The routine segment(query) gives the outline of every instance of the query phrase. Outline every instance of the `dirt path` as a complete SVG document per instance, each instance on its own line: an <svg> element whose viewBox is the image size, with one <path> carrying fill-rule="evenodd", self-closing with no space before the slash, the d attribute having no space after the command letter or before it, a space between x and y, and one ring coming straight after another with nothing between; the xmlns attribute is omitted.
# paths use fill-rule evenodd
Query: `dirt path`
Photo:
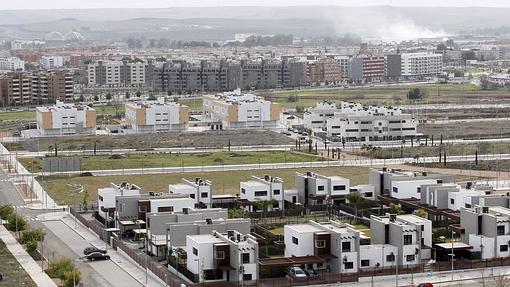
<svg viewBox="0 0 510 287"><path fill-rule="evenodd" d="M449 174L458 176L460 180L460 178L478 178L483 179L487 178L489 179L510 180L510 173L506 172L474 170L459 169L443 168L431 168L427 167L425 168L421 166L403 165L394 165L391 167L411 171L417 171L421 172L425 171L430 173Z"/></svg>

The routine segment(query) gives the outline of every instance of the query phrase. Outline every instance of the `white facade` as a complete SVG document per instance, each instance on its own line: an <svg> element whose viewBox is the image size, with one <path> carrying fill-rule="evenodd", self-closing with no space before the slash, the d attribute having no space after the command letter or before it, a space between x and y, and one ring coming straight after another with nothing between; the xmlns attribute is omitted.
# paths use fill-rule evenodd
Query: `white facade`
<svg viewBox="0 0 510 287"><path fill-rule="evenodd" d="M36 116L37 128L42 136L70 135L79 133L82 134L94 134L96 125L96 113L94 109L87 106L71 104L66 104L58 100L54 106L46 107L36 107Z"/></svg>
<svg viewBox="0 0 510 287"><path fill-rule="evenodd" d="M350 181L349 179L337 176L326 176L310 172L305 173L296 173L296 188L298 192L300 203L305 204L327 204L329 199L333 204L342 199L346 195L350 193Z"/></svg>
<svg viewBox="0 0 510 287"><path fill-rule="evenodd" d="M376 199L375 192L375 188L373 185L367 184L363 184L365 185L360 185L354 186L350 188L351 192L358 192L366 198L369 199L374 200Z"/></svg>
<svg viewBox="0 0 510 287"><path fill-rule="evenodd" d="M198 275L199 282L205 282L210 280L225 281L242 281L258 280L258 244L253 236L241 234L235 231L224 234L214 232L210 235L189 235L186 237L187 269L196 276ZM213 274L217 277L218 273L221 273L221 278L207 278L209 274ZM225 266L232 270L220 270L219 266Z"/></svg>
<svg viewBox="0 0 510 287"><path fill-rule="evenodd" d="M195 204L203 203L206 207L211 208L212 206L212 184L210 181L201 179L202 178L197 178L193 181L182 179L182 184L175 184L169 185L169 192L176 194L186 194L190 196L190 198L195 199Z"/></svg>
<svg viewBox="0 0 510 287"><path fill-rule="evenodd" d="M25 62L19 58L15 57L4 57L0 58L0 71L24 71L25 69Z"/></svg>
<svg viewBox="0 0 510 287"><path fill-rule="evenodd" d="M268 176L261 178L252 175L252 180L240 182L240 200L246 200L252 203L263 200L273 200L274 202L273 206L270 207L269 210L280 209L284 209L284 187L283 180L280 178ZM248 211L253 212L255 207L253 205L249 205L245 207Z"/></svg>
<svg viewBox="0 0 510 287"><path fill-rule="evenodd" d="M125 119L127 123L131 125L132 129L138 132L153 132L162 131L185 130L189 121L189 107L173 102L165 102L164 98L160 98L156 101L150 101L132 102L126 103L126 109Z"/></svg>
<svg viewBox="0 0 510 287"><path fill-rule="evenodd" d="M108 210L115 209L116 205L116 196L125 196L140 195L141 190L138 186L124 182L118 185L112 183L111 187L103 188L98 189L97 193L98 193L97 199L99 215L106 220L108 220Z"/></svg>
<svg viewBox="0 0 510 287"><path fill-rule="evenodd" d="M401 66L402 76L408 77L417 76L433 76L437 75L442 72L443 60L443 54L419 53L405 53L401 55Z"/></svg>
<svg viewBox="0 0 510 287"><path fill-rule="evenodd" d="M64 66L64 57L60 56L42 56L41 61L41 65L46 69L51 69L60 68Z"/></svg>
<svg viewBox="0 0 510 287"><path fill-rule="evenodd" d="M360 269L369 269L379 268L392 267L396 265L396 258L398 258L398 247L388 244L371 244L369 245L360 245Z"/></svg>
<svg viewBox="0 0 510 287"><path fill-rule="evenodd" d="M151 198L150 203L150 208L151 212L156 213L161 212L178 211L182 211L186 209L194 208L195 204L195 199L188 197L163 197L159 198Z"/></svg>
<svg viewBox="0 0 510 287"><path fill-rule="evenodd" d="M303 118L303 123L305 127L310 129L314 132L319 132L324 131L327 126L327 121L335 117L335 113L342 111L338 108L334 102L323 101L325 102L318 102L314 108L304 113Z"/></svg>
<svg viewBox="0 0 510 287"><path fill-rule="evenodd" d="M436 184L438 180L432 179L417 179L413 180L400 180L402 181L396 180L391 182L391 191L390 195L395 198L402 199L414 198L419 199L421 198L420 189L422 185L432 184Z"/></svg>
<svg viewBox="0 0 510 287"><path fill-rule="evenodd" d="M99 62L92 63L87 66L88 85L93 86L109 86L113 87L132 86L141 86L145 85L145 73L147 64L145 62L135 61L97 61Z"/></svg>
<svg viewBox="0 0 510 287"><path fill-rule="evenodd" d="M475 205L473 201L472 200L473 197L477 197L485 195L485 192L478 190L461 190L458 192L450 192L448 195L448 209L457 211L461 209L462 208L469 208Z"/></svg>

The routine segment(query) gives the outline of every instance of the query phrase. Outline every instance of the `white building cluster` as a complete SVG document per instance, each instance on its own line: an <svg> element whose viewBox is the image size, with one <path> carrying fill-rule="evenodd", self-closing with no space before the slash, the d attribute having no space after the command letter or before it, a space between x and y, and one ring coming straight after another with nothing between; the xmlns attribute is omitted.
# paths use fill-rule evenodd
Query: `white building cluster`
<svg viewBox="0 0 510 287"><path fill-rule="evenodd" d="M125 104L126 110L125 120L132 128L135 132L156 132L165 131L186 130L189 120L189 107L173 102L165 102L164 98L160 98L156 101L145 101L129 102Z"/></svg>
<svg viewBox="0 0 510 287"><path fill-rule="evenodd" d="M96 111L91 107L78 104L67 104L57 100L55 105L47 107L36 107L36 115L37 129L41 136L55 136L79 134L95 134L96 122Z"/></svg>

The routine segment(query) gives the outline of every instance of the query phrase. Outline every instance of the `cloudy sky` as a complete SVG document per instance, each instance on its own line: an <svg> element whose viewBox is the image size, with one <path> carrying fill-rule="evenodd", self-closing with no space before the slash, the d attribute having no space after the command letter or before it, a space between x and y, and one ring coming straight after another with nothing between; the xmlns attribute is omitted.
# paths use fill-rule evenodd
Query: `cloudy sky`
<svg viewBox="0 0 510 287"><path fill-rule="evenodd" d="M476 6L499 7L510 7L510 0L488 0L484 1L474 0L372 0L32 0L12 1L2 0L2 5L0 5L0 10L19 9L51 9L60 8L64 9L83 8L112 8L116 7L133 8L185 7L222 6L248 6L252 5L267 6L316 5L360 6L377 5L414 6L450 6L455 7Z"/></svg>

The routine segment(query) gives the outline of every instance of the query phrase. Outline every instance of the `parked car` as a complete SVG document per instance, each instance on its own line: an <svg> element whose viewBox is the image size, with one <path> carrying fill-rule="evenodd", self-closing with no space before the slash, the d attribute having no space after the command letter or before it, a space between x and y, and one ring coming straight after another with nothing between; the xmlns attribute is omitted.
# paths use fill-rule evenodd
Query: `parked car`
<svg viewBox="0 0 510 287"><path fill-rule="evenodd" d="M91 261L104 260L109 260L110 258L110 256L101 252L94 252L87 255L86 258Z"/></svg>
<svg viewBox="0 0 510 287"><path fill-rule="evenodd" d="M416 287L433 287L433 284L431 283L421 283Z"/></svg>
<svg viewBox="0 0 510 287"><path fill-rule="evenodd" d="M88 247L83 250L84 255L86 255L86 256L93 253L98 252L104 254L108 253L106 252L108 251L104 250L94 247Z"/></svg>
<svg viewBox="0 0 510 287"><path fill-rule="evenodd" d="M318 273L314 268L309 266L305 266L303 269L308 276L311 277L318 277Z"/></svg>
<svg viewBox="0 0 510 287"><path fill-rule="evenodd" d="M130 229L129 230L125 230L122 234L122 237L125 238L131 238L135 236L135 234L134 230Z"/></svg>
<svg viewBox="0 0 510 287"><path fill-rule="evenodd" d="M291 267L290 269L289 267L288 273L289 277L293 279L305 279L308 277L304 270L302 268L298 267Z"/></svg>

